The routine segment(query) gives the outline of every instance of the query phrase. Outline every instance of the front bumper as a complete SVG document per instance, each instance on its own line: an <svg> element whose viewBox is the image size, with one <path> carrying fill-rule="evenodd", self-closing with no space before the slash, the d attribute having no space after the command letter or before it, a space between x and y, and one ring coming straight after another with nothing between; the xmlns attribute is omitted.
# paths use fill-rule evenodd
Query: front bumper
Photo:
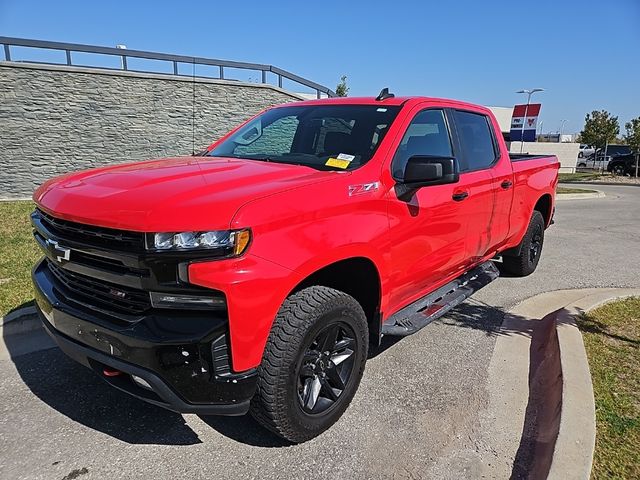
<svg viewBox="0 0 640 480"><path fill-rule="evenodd" d="M150 403L181 413L244 415L248 410L250 401L255 391L257 378L255 370L234 374L229 367L228 340L228 322L225 315L216 316L215 312L203 312L154 310L134 323L116 321L111 317L69 302L44 260L33 269L36 303L45 328L66 354L80 363L92 369L113 386ZM133 380L132 375L142 378L151 388L145 388ZM121 372L114 376L104 375L105 370Z"/></svg>

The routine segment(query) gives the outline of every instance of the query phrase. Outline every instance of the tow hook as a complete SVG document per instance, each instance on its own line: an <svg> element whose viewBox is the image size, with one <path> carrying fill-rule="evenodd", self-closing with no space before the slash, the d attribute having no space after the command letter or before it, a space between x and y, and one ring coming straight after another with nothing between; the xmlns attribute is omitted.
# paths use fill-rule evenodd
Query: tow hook
<svg viewBox="0 0 640 480"><path fill-rule="evenodd" d="M103 370L103 374L107 377L114 377L119 376L124 374L124 372L106 367Z"/></svg>

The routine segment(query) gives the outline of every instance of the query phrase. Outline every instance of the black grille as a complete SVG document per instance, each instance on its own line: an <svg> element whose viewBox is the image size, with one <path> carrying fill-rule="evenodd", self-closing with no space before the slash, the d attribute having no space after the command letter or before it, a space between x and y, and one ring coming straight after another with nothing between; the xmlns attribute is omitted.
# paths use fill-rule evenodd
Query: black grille
<svg viewBox="0 0 640 480"><path fill-rule="evenodd" d="M75 273L58 266L51 261L47 261L48 267L51 272L64 288L63 293L71 300L88 307L98 307L106 311L112 311L116 313L135 314L143 313L151 308L149 293L144 291L109 283L83 275Z"/></svg>
<svg viewBox="0 0 640 480"><path fill-rule="evenodd" d="M82 224L59 219L47 214L40 210L36 210L37 215L39 215L44 226L59 238L64 239L69 239L100 247L107 247L111 249L130 251L144 251L144 233L126 231Z"/></svg>

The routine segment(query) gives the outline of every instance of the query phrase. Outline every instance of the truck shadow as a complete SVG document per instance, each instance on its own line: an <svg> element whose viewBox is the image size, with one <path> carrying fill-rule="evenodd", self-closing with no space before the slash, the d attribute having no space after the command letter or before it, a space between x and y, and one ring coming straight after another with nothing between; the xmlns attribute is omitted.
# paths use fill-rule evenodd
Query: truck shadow
<svg viewBox="0 0 640 480"><path fill-rule="evenodd" d="M222 435L235 441L248 445L257 447L270 448L285 447L295 445L279 437L261 426L248 414L247 415L234 417L214 416L199 416L205 423Z"/></svg>
<svg viewBox="0 0 640 480"><path fill-rule="evenodd" d="M186 424L182 415L147 404L123 393L106 384L91 371L70 359L49 341L45 345L42 341L47 334L41 329L28 332L7 334L7 329L3 328L3 342L9 357L22 381L39 400L68 418L91 429L99 431L124 442L134 444L191 445L201 443L199 436ZM28 353L24 353L24 344L34 340L39 342L39 347ZM29 407L35 410L42 411L39 406ZM13 409L20 409L22 405L13 405ZM45 410L41 415L51 415Z"/></svg>
<svg viewBox="0 0 640 480"><path fill-rule="evenodd" d="M188 445L202 443L197 434L186 423L183 416L145 403L115 389L105 383L91 371L77 364L62 353L57 347L26 354L11 355L12 351L20 351L16 343L22 340L13 335L5 335L4 340L16 369L25 385L44 403L74 421L127 443L133 444ZM505 329L501 326L505 313L500 309L471 299L451 311L437 322L454 327L478 330L489 336L510 335L531 335L533 330L532 322L524 320L513 328ZM261 427L248 415L238 417L200 416L202 421L222 435L240 443L263 448L285 447L292 445ZM403 337L385 337L381 346L370 350L369 358L377 357L400 341Z"/></svg>

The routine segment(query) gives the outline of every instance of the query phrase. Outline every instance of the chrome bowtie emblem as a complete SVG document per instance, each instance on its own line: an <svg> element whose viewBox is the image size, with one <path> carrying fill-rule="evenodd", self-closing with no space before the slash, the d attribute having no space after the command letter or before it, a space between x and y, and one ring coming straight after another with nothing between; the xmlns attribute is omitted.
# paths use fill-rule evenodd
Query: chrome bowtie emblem
<svg viewBox="0 0 640 480"><path fill-rule="evenodd" d="M60 246L58 242L51 239L47 239L46 244L48 249L60 264L64 261L69 261L70 257L71 249L64 247Z"/></svg>
<svg viewBox="0 0 640 480"><path fill-rule="evenodd" d="M120 298L126 298L126 293L115 289L110 289L109 292L111 295Z"/></svg>

